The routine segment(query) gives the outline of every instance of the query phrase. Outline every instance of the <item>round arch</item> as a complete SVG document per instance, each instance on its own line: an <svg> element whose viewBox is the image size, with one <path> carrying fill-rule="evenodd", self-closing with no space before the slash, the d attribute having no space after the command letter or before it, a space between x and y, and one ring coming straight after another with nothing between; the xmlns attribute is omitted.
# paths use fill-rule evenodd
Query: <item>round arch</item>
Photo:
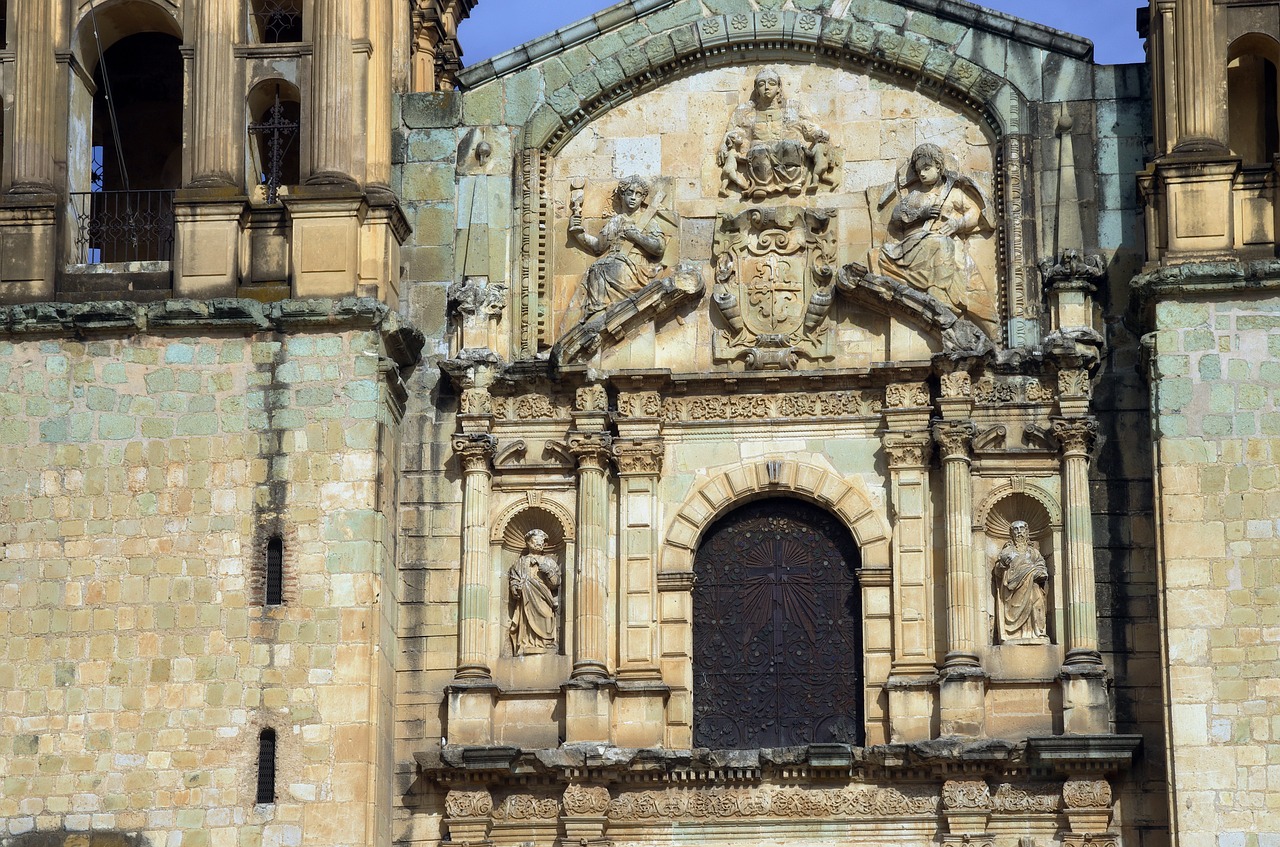
<svg viewBox="0 0 1280 847"><path fill-rule="evenodd" d="M992 510L1003 501L1010 497L1020 495L1028 497L1038 502L1044 509L1047 514L1050 529L1060 529L1062 524L1062 514L1060 506L1052 495L1037 485L1029 484L1024 481L1014 481L1002 484L990 493L974 513L973 529L985 529L988 525Z"/></svg>
<svg viewBox="0 0 1280 847"><path fill-rule="evenodd" d="M74 56L88 75L94 74L101 55L118 41L131 35L148 32L162 33L183 41L182 27L166 5L152 0L106 0L86 7L76 21L72 31L71 45Z"/></svg>
<svg viewBox="0 0 1280 847"><path fill-rule="evenodd" d="M704 70L746 63L799 61L815 62L889 78L901 77L906 84L928 92L977 117L996 142L1015 129L1027 107L1027 97L1012 84L968 60L956 56L950 47L919 35L906 36L868 24L813 12L763 11L706 18L659 33L599 60L561 86L525 125L523 146L553 156L596 116L668 82Z"/></svg>
<svg viewBox="0 0 1280 847"><path fill-rule="evenodd" d="M553 522L557 531L552 533L551 546L558 547L563 544L573 544L575 536L573 514L558 502L542 497L529 496L508 505L500 512L494 522L490 537L490 544L503 544L513 550L523 550L523 535L528 528L522 518L538 518L542 522Z"/></svg>
<svg viewBox="0 0 1280 847"><path fill-rule="evenodd" d="M669 523L660 555L659 573L691 572L696 550L703 534L716 520L734 508L752 500L776 496L790 496L813 503L830 511L848 528L860 550L862 569L887 572L891 566L890 533L886 517L857 478L846 478L818 465L796 459L761 459L720 469L694 486Z"/></svg>

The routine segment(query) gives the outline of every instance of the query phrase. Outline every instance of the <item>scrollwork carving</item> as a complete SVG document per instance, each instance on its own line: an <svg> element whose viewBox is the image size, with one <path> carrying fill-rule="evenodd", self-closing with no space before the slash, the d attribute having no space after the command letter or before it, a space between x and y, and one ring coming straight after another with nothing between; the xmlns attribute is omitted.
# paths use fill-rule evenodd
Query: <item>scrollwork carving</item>
<svg viewBox="0 0 1280 847"><path fill-rule="evenodd" d="M1067 809L1108 809L1112 806L1113 796L1111 786L1107 780L1068 780L1063 785L1062 796L1064 804Z"/></svg>
<svg viewBox="0 0 1280 847"><path fill-rule="evenodd" d="M1058 389L1060 394L1065 397L1090 399L1092 395L1092 385L1088 371L1081 369L1060 370L1058 377Z"/></svg>
<svg viewBox="0 0 1280 847"><path fill-rule="evenodd" d="M894 383L887 386L885 392L885 407L890 408L915 408L928 406L930 402L930 397L926 386L921 383Z"/></svg>
<svg viewBox="0 0 1280 847"><path fill-rule="evenodd" d="M496 440L493 436L486 433L467 433L453 436L452 445L455 452L459 457L465 472L486 472L490 470L492 458L496 449Z"/></svg>
<svg viewBox="0 0 1280 847"><path fill-rule="evenodd" d="M461 413L465 415L493 415L492 397L487 389L481 388L469 388L463 390L461 397Z"/></svg>
<svg viewBox="0 0 1280 847"><path fill-rule="evenodd" d="M663 450L662 441L655 439L617 439L613 445L613 455L620 474L657 474L661 469Z"/></svg>
<svg viewBox="0 0 1280 847"><path fill-rule="evenodd" d="M585 786L574 783L567 786L563 794L562 803L566 814L576 816L605 816L611 805L609 790L602 786Z"/></svg>
<svg viewBox="0 0 1280 847"><path fill-rule="evenodd" d="M940 380L941 390L943 398L966 398L972 396L972 381L969 373L962 371L941 374Z"/></svg>
<svg viewBox="0 0 1280 847"><path fill-rule="evenodd" d="M876 391L841 391L763 395L735 395L719 397L667 398L662 401L661 417L664 422L694 422L701 421L852 416L865 417L879 414L883 406L882 396Z"/></svg>
<svg viewBox="0 0 1280 847"><path fill-rule="evenodd" d="M617 414L622 418L655 418L661 414L661 396L656 392L623 392L619 394Z"/></svg>
<svg viewBox="0 0 1280 847"><path fill-rule="evenodd" d="M445 803L446 816L450 818L478 818L490 816L493 810L492 796L485 790L450 790L446 796Z"/></svg>
<svg viewBox="0 0 1280 847"><path fill-rule="evenodd" d="M608 818L617 821L642 821L660 819L746 819L766 816L799 819L892 817L937 815L939 800L938 794L894 789L857 787L811 790L769 787L753 788L673 789L624 793L609 803Z"/></svg>
<svg viewBox="0 0 1280 847"><path fill-rule="evenodd" d="M983 780L949 780L944 783L942 790L942 799L944 808L948 810L971 809L987 810L991 808L991 799L989 785Z"/></svg>
<svg viewBox="0 0 1280 847"><path fill-rule="evenodd" d="M1043 786L1025 785L1017 785L1009 783L1001 783L992 798L992 807L994 811L1009 813L1052 813L1058 811L1060 804L1059 792L1045 793Z"/></svg>
<svg viewBox="0 0 1280 847"><path fill-rule="evenodd" d="M520 794L507 796L493 811L493 820L498 821L554 820L559 816L560 804L556 798Z"/></svg>

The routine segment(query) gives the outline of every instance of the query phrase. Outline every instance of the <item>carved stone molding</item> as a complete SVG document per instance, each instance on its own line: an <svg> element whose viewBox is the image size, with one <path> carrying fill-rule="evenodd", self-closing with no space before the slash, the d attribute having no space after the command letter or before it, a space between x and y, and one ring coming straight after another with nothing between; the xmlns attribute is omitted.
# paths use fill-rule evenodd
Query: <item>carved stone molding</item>
<svg viewBox="0 0 1280 847"><path fill-rule="evenodd" d="M917 468L928 467L933 441L928 433L907 433L891 432L884 435L883 444L891 469Z"/></svg>
<svg viewBox="0 0 1280 847"><path fill-rule="evenodd" d="M608 412L608 398L604 385L594 384L577 389L575 399L574 410L580 412Z"/></svg>
<svg viewBox="0 0 1280 847"><path fill-rule="evenodd" d="M1113 833L1071 833L1063 835L1062 840L1063 847L1118 847L1119 837Z"/></svg>
<svg viewBox="0 0 1280 847"><path fill-rule="evenodd" d="M1066 285L1086 285L1090 287L1107 274L1104 259L1100 255L1087 254L1075 249L1067 249L1055 258L1042 261L1039 267L1046 284L1055 287Z"/></svg>
<svg viewBox="0 0 1280 847"><path fill-rule="evenodd" d="M1043 786L1001 783L992 798L992 809L997 812L1012 813L1054 813L1060 808L1060 792L1051 792Z"/></svg>
<svg viewBox="0 0 1280 847"><path fill-rule="evenodd" d="M1064 783L1062 790L1062 798L1066 809L1110 809L1113 801L1113 795L1111 787L1107 779L1099 780L1069 780Z"/></svg>
<svg viewBox="0 0 1280 847"><path fill-rule="evenodd" d="M624 822L673 819L720 820L763 818L767 817L805 819L897 817L906 816L932 816L938 814L939 796L932 791L858 787L818 790L767 787L750 788L669 789L625 793L608 803L609 820Z"/></svg>
<svg viewBox="0 0 1280 847"><path fill-rule="evenodd" d="M984 780L949 780L944 783L942 790L942 799L944 810L989 810L992 804L989 786Z"/></svg>
<svg viewBox="0 0 1280 847"><path fill-rule="evenodd" d="M446 796L445 803L445 813L448 818L479 818L488 817L493 811L493 802L491 794L486 790L450 790Z"/></svg>
<svg viewBox="0 0 1280 847"><path fill-rule="evenodd" d="M972 380L970 374L964 371L958 371L944 374L940 378L942 398L966 398L972 396Z"/></svg>
<svg viewBox="0 0 1280 847"><path fill-rule="evenodd" d="M659 392L648 391L644 392L623 392L618 395L617 417L622 418L654 418L659 417L662 411L662 403Z"/></svg>
<svg viewBox="0 0 1280 847"><path fill-rule="evenodd" d="M560 814L560 801L553 797L542 797L525 794L514 794L508 796L494 808L493 817L494 821L512 821L555 820Z"/></svg>
<svg viewBox="0 0 1280 847"><path fill-rule="evenodd" d="M496 318L502 316L506 303L507 285L491 283L482 278L468 277L461 281L453 283L447 291L447 307L452 314L467 316L483 315Z"/></svg>
<svg viewBox="0 0 1280 847"><path fill-rule="evenodd" d="M1098 434L1098 421L1092 417L1082 417L1080 418L1055 418L1051 420L1053 436L1060 442L1064 455L1088 455L1092 450Z"/></svg>
<svg viewBox="0 0 1280 847"><path fill-rule="evenodd" d="M495 397L492 401L493 414L497 418L505 420L518 420L522 421L535 420L566 419L570 416L568 407L561 403L557 403L553 397L538 393L530 393L511 397Z"/></svg>
<svg viewBox="0 0 1280 847"><path fill-rule="evenodd" d="M985 375L973 387L973 397L976 403L982 405L1001 405L1017 403L1051 403L1054 399L1054 391L1037 379L1029 377L1018 377L1006 379L998 379L990 375Z"/></svg>
<svg viewBox="0 0 1280 847"><path fill-rule="evenodd" d="M930 397L927 387L922 383L893 383L886 387L884 404L886 408L916 408L930 405Z"/></svg>
<svg viewBox="0 0 1280 847"><path fill-rule="evenodd" d="M565 814L575 816L589 816L594 817L605 816L611 807L609 790L602 786L585 786L575 783L567 786L563 795L562 802Z"/></svg>
<svg viewBox="0 0 1280 847"><path fill-rule="evenodd" d="M851 390L807 393L765 394L748 394L725 396L678 398L667 398L662 402L661 417L664 422L738 420L853 416L864 417L876 415L882 410L883 402L880 392Z"/></svg>
<svg viewBox="0 0 1280 847"><path fill-rule="evenodd" d="M940 455L943 460L960 459L967 460L970 456L971 443L976 433L976 425L970 421L943 421L934 423L933 430L933 436L940 449Z"/></svg>
<svg viewBox="0 0 1280 847"><path fill-rule="evenodd" d="M453 436L452 446L455 453L460 457L464 472L488 472L491 468L491 463L496 447L497 442L493 436L486 433L467 433Z"/></svg>
<svg viewBox="0 0 1280 847"><path fill-rule="evenodd" d="M615 439L612 449L614 460L621 475L655 475L660 473L664 449L660 439Z"/></svg>

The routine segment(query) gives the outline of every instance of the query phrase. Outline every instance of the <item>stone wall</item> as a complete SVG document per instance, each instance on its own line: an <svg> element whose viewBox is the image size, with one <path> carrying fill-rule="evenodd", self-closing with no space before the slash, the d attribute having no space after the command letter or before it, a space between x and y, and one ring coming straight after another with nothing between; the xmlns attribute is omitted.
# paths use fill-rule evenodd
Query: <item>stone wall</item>
<svg viewBox="0 0 1280 847"><path fill-rule="evenodd" d="M270 308L235 300L234 318L217 321L199 304L185 304L200 320L174 319L184 305L172 300L168 307L18 307L4 314L3 326L21 329L0 339L0 543L0 774L0 840L17 845L76 832L184 847L387 844L387 823L364 814L376 785L389 803L392 663L394 539L392 469L397 463L395 372L384 340L395 319L375 303L286 302ZM278 733L276 803L254 805L259 733L268 726ZM284 539L284 603L264 605L264 549L273 535ZM72 340L72 324L91 314L116 326Z"/></svg>
<svg viewBox="0 0 1280 847"><path fill-rule="evenodd" d="M1170 698L1171 770L1180 845L1266 845L1280 843L1280 790L1276 785L1274 743L1280 732L1275 705L1280 694L1280 526L1280 362L1280 298L1260 292L1211 301L1169 300L1156 305L1152 340L1159 539L1163 562L1164 647Z"/></svg>

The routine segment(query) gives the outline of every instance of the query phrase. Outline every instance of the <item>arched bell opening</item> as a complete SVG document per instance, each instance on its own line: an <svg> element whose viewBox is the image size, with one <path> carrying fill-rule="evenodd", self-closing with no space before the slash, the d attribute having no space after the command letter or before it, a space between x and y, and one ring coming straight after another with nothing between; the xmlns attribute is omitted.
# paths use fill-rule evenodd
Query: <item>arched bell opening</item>
<svg viewBox="0 0 1280 847"><path fill-rule="evenodd" d="M753 501L722 516L704 535L695 556L693 599L693 746L721 749L751 749L822 743L862 744L864 737L863 603L856 575L861 556L849 530L833 514L796 498L772 498Z"/></svg>
<svg viewBox="0 0 1280 847"><path fill-rule="evenodd" d="M1280 44L1269 36L1259 33L1251 33L1234 41L1228 51L1227 94L1230 149L1250 165L1270 164L1280 148L1280 88L1277 83L1277 66L1280 62Z"/></svg>

